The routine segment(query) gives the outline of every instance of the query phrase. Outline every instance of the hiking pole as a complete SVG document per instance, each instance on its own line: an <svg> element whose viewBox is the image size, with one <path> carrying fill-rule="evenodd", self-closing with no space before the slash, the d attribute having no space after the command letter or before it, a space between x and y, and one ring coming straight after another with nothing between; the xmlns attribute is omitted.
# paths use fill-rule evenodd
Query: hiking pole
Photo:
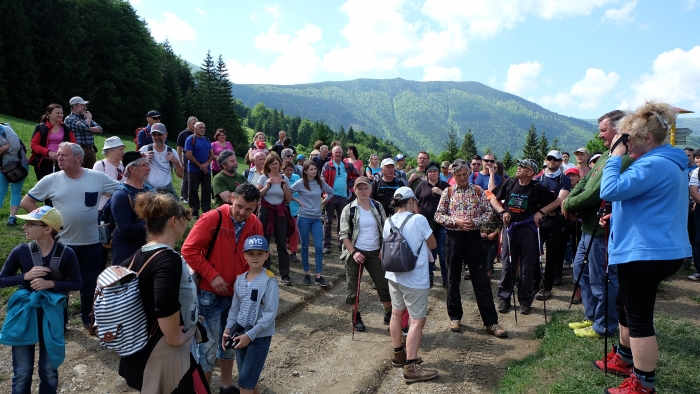
<svg viewBox="0 0 700 394"><path fill-rule="evenodd" d="M542 264L542 245L540 235L540 229L537 225L538 248L539 262L539 266L541 274L541 283L540 285L543 297L543 303L544 313L545 325L547 322L547 318L546 299L544 287L544 280L545 276L544 270Z"/></svg>
<svg viewBox="0 0 700 394"><path fill-rule="evenodd" d="M363 270L363 264L358 262L358 273L357 278L356 295L355 306L353 315L352 334L352 340L354 340L355 324L356 326L358 310L359 302L360 288L361 278ZM354 260L351 254L350 259Z"/></svg>
<svg viewBox="0 0 700 394"><path fill-rule="evenodd" d="M516 285L515 272L515 268L512 261L512 256L510 244L510 235L508 235L508 229L505 225L505 231L503 232L506 237L506 242L508 250L508 261L510 265L511 277L513 282L512 287L512 296L514 303L513 308L515 319L516 327L518 323L517 316L517 310L515 303L516 296L515 289Z"/></svg>
<svg viewBox="0 0 700 394"><path fill-rule="evenodd" d="M599 220L595 224L591 236L591 238L584 254L583 263L581 269L578 274L575 282L574 287L568 308L570 310L576 293L576 289L580 286L579 285L584 269L588 266L589 260L589 256L592 246L594 240L594 236L599 226L599 222L603 215L605 210L605 202L603 201L598 211L597 216Z"/></svg>
<svg viewBox="0 0 700 394"><path fill-rule="evenodd" d="M608 366L608 358L606 355L608 343L608 301L609 293L608 284L609 280L608 267L608 243L610 227L610 223L606 226L605 243L605 255L604 278L605 282L604 295L604 354L604 373L607 378ZM603 201L603 206L605 205L605 201Z"/></svg>

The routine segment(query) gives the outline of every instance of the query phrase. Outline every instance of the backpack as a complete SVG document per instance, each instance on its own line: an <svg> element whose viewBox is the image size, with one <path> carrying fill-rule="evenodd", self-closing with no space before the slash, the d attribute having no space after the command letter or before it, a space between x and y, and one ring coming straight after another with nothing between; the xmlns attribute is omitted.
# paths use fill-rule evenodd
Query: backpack
<svg viewBox="0 0 700 394"><path fill-rule="evenodd" d="M381 247L382 267L385 271L392 272L409 272L416 268L417 261L422 249L423 243L422 241L416 255L411 249L401 231L414 214L409 214L402 224L400 228L395 227L391 218L388 220L391 227L389 235L384 240Z"/></svg>
<svg viewBox="0 0 700 394"><path fill-rule="evenodd" d="M143 130L145 132L146 136L146 142L150 135L150 131L146 128L142 127L143 128L137 128L135 131L135 135L134 142L137 150L139 150L141 147L138 142L138 136L141 130L142 131Z"/></svg>
<svg viewBox="0 0 700 394"><path fill-rule="evenodd" d="M28 176L28 172L24 165L27 161L26 156L26 147L20 138L15 134L15 136L19 142L19 149L17 152L17 160L3 165L1 159L0 162L1 167L0 171L5 177L9 183L17 183L23 181ZM6 123L0 123L0 134L6 137L5 127L10 125ZM9 150L8 152L2 155L9 154Z"/></svg>
<svg viewBox="0 0 700 394"><path fill-rule="evenodd" d="M114 194L108 199L103 207L101 215L98 218L99 222L98 230L100 242L102 243L105 248L111 248L112 237L116 228L116 222L113 216L111 206L111 201ZM127 193L132 210L134 206L131 194L124 184L120 184L114 192L118 190L122 190ZM144 183L144 188L149 192L154 192L154 189L150 186Z"/></svg>
<svg viewBox="0 0 700 394"><path fill-rule="evenodd" d="M54 250L54 252L51 258L49 266L53 279L57 280L61 280L62 276L60 273L58 268L64 253L66 247L62 243L57 241ZM32 259L33 266L43 266L42 256L40 251L35 240L34 240L29 243L29 247Z"/></svg>
<svg viewBox="0 0 700 394"><path fill-rule="evenodd" d="M139 275L144 270L151 260L167 248L163 248L157 251L146 261L138 272L130 270L136 258L140 253L135 254L130 264L127 268L120 266L111 266L102 271L98 277L95 291L90 334L97 336L103 348L112 350L123 357L133 354L141 350L147 345L148 341L158 328L158 323L149 331L147 325L147 319L139 288Z"/></svg>

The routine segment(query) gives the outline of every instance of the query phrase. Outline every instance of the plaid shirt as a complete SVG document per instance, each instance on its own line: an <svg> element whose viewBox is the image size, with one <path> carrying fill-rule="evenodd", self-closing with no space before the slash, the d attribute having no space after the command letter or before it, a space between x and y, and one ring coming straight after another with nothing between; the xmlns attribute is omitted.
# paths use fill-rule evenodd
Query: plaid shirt
<svg viewBox="0 0 700 394"><path fill-rule="evenodd" d="M447 230L456 231L465 231L455 224L458 218L471 219L474 223L476 228L479 228L491 220L492 212L491 207L483 192L477 192L476 188L472 185L468 185L465 190L456 185L455 185L443 191L434 219L439 224L444 226ZM449 190L451 190L451 195L448 199Z"/></svg>
<svg viewBox="0 0 700 394"><path fill-rule="evenodd" d="M75 135L77 144L82 145L94 145L94 135L89 129L89 127L97 127L101 129L101 126L93 120L88 125L85 115L77 115L72 113L64 119L64 123Z"/></svg>

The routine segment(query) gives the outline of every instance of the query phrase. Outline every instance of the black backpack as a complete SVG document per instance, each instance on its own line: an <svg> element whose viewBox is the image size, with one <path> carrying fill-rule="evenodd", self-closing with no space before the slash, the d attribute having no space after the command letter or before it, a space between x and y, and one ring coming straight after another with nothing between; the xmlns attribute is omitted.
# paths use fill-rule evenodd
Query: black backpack
<svg viewBox="0 0 700 394"><path fill-rule="evenodd" d="M116 222L112 213L111 206L112 199L117 190L121 190L125 192L129 198L130 204L133 210L134 204L133 199L130 191L124 184L120 184L115 190L112 195L106 202L101 213L98 217L99 224L98 229L100 241L105 248L111 248L112 237L116 228ZM144 187L147 192L154 192L154 189L150 185L144 184Z"/></svg>
<svg viewBox="0 0 700 394"><path fill-rule="evenodd" d="M388 220L391 227L390 233L383 241L381 249L382 263L382 267L385 271L392 272L409 272L416 268L417 261L422 249L423 243L422 241L416 255L411 249L401 231L414 214L409 214L399 229L394 225L391 218Z"/></svg>
<svg viewBox="0 0 700 394"><path fill-rule="evenodd" d="M49 267L51 271L51 274L54 280L61 280L62 276L60 273L58 268L62 258L65 250L65 246L60 242L56 241L56 243L53 254L50 261ZM29 247L32 259L33 266L43 266L42 254L37 245L35 239L29 243Z"/></svg>

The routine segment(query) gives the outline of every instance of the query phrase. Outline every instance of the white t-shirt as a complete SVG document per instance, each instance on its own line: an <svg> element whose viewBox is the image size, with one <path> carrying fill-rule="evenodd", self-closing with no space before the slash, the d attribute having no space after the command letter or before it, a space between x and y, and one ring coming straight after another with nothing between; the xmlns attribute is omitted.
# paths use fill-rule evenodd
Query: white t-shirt
<svg viewBox="0 0 700 394"><path fill-rule="evenodd" d="M358 205L356 210L359 214L359 232L356 240L355 247L365 251L375 251L380 248L379 239L379 235L376 220L371 210L365 210Z"/></svg>
<svg viewBox="0 0 700 394"><path fill-rule="evenodd" d="M385 272L385 278L394 282L413 289L429 289L428 255L429 251L427 244L423 245L414 270L407 272ZM419 214L414 214L401 232L414 253L419 249L420 245L426 241L432 233L430 226L426 218ZM383 230L384 240L390 235L391 227L390 221L399 229L410 213L408 212L402 212L394 215L386 221Z"/></svg>
<svg viewBox="0 0 700 394"><path fill-rule="evenodd" d="M151 162L151 170L148 179L148 184L154 187L159 188L169 185L172 181L172 165L166 158L168 151L166 147L162 152L158 152L155 148L153 150L154 158ZM144 154L148 153L148 145L141 147L140 152ZM179 160L175 151L171 152L177 161Z"/></svg>
<svg viewBox="0 0 700 394"><path fill-rule="evenodd" d="M100 160L95 163L93 167L94 170L102 172L109 176L110 178L123 183L117 179L120 172L123 174L124 168L122 163L120 162L118 167L114 166L106 160ZM110 196L106 195L102 195L99 202L98 210L102 210L106 202L109 200ZM125 179L123 177L122 181Z"/></svg>
<svg viewBox="0 0 700 394"><path fill-rule="evenodd" d="M51 198L53 206L61 213L64 222L63 230L58 233L62 242L69 246L90 245L99 243L98 228L98 205L99 197L104 194L111 194L120 185L117 181L112 179L102 172L83 168L83 176L78 179L71 179L62 171L50 174L41 179L27 194L37 201L43 201Z"/></svg>
<svg viewBox="0 0 700 394"><path fill-rule="evenodd" d="M700 181L698 173L700 168L695 168L691 173L689 181L689 186L693 186L700 187Z"/></svg>
<svg viewBox="0 0 700 394"><path fill-rule="evenodd" d="M569 169L575 167L575 164L570 162L566 164L562 163L560 167L562 171L563 172L564 172Z"/></svg>

